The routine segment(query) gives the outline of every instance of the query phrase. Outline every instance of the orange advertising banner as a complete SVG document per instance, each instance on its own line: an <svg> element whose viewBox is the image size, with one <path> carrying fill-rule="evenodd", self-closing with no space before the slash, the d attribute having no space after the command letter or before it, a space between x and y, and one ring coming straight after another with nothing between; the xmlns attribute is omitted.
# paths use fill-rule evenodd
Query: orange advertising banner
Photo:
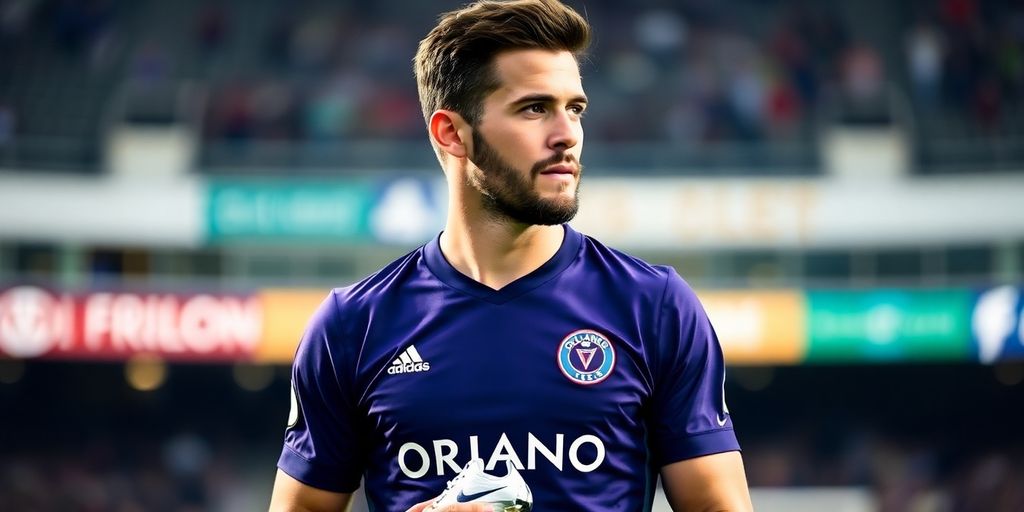
<svg viewBox="0 0 1024 512"><path fill-rule="evenodd" d="M747 291L698 291L698 296L704 305L721 343L727 365L779 364L798 364L804 360L807 344L806 321L806 307L804 294L797 290L751 290Z"/></svg>
<svg viewBox="0 0 1024 512"><path fill-rule="evenodd" d="M330 290L326 287L322 289L264 289L258 295L263 305L263 340L255 351L254 358L258 362L290 364L301 336L307 323L316 309L327 296Z"/></svg>

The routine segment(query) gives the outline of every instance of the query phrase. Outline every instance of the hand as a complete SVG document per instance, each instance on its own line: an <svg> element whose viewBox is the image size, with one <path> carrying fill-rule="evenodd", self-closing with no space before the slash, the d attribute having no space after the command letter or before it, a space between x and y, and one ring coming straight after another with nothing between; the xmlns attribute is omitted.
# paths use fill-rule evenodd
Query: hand
<svg viewBox="0 0 1024 512"><path fill-rule="evenodd" d="M483 503L462 503L458 504L450 504L437 512L491 512L493 510L489 504ZM415 505L406 512L422 512L435 501L433 499Z"/></svg>

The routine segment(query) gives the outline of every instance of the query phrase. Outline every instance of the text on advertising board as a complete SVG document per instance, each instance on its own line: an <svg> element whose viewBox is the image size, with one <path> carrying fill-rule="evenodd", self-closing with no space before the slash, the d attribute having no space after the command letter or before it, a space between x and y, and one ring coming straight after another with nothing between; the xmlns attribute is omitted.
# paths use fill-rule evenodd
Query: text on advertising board
<svg viewBox="0 0 1024 512"><path fill-rule="evenodd" d="M243 359L251 355L261 341L263 316L262 307L257 297L235 295L96 292L81 294L53 293L38 287L21 286L0 291L0 351L14 357L40 357L106 359L123 359L135 353L157 354L170 359L193 360Z"/></svg>

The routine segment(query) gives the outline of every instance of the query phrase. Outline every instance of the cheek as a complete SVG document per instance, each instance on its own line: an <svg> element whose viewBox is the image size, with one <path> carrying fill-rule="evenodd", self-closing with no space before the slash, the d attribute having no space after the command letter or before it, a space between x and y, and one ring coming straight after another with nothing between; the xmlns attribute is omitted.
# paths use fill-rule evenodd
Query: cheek
<svg viewBox="0 0 1024 512"><path fill-rule="evenodd" d="M529 135L517 134L512 134L508 137L499 139L493 142L494 148L506 163L519 170L526 170L530 169L532 165L542 158L536 149L538 142L532 139Z"/></svg>
<svg viewBox="0 0 1024 512"><path fill-rule="evenodd" d="M525 133L521 132L510 133L504 138L502 143L505 149L503 153L512 159L521 160L530 155L534 148L539 142L539 136L533 133L537 131L526 131Z"/></svg>

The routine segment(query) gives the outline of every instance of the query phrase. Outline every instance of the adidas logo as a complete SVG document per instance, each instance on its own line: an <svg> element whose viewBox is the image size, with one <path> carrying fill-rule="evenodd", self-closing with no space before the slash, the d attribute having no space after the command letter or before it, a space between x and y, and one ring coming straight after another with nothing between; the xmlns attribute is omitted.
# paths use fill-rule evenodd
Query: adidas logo
<svg viewBox="0 0 1024 512"><path fill-rule="evenodd" d="M395 359L390 367L388 368L387 373L393 375L398 374L420 372L427 372L430 368L429 362L424 361L414 346L411 345L401 353L399 358Z"/></svg>

